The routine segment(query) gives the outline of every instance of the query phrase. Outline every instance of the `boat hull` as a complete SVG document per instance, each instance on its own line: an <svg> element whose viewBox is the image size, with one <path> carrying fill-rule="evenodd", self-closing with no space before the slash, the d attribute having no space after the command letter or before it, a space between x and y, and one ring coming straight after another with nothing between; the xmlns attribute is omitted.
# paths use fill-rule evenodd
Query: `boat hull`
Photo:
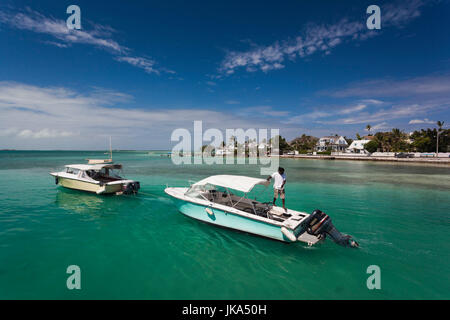
<svg viewBox="0 0 450 320"><path fill-rule="evenodd" d="M236 214L212 207L185 201L175 198L173 198L179 211L183 214L194 219L218 226L245 232L268 238L290 243L291 241L281 232L281 226L252 219Z"/></svg>
<svg viewBox="0 0 450 320"><path fill-rule="evenodd" d="M58 182L57 184L61 186L66 188L78 190L95 193L100 194L108 194L115 193L121 191L122 185L120 184L108 185L106 184L102 186L98 184L82 181L71 179L60 177L58 177Z"/></svg>

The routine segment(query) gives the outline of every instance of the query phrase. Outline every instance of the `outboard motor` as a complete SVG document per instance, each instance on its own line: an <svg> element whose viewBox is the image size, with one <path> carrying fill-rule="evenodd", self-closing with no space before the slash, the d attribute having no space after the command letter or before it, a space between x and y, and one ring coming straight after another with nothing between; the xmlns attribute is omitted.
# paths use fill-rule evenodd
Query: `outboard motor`
<svg viewBox="0 0 450 320"><path fill-rule="evenodd" d="M122 190L123 194L136 194L140 188L140 183L136 181L132 182L124 183L122 186Z"/></svg>
<svg viewBox="0 0 450 320"><path fill-rule="evenodd" d="M344 246L355 247L359 247L359 244L353 240L351 236L340 233L334 226L329 216L320 210L316 209L311 214L305 221L306 232L312 235L318 236L319 238L324 239L328 234L334 242L340 245Z"/></svg>

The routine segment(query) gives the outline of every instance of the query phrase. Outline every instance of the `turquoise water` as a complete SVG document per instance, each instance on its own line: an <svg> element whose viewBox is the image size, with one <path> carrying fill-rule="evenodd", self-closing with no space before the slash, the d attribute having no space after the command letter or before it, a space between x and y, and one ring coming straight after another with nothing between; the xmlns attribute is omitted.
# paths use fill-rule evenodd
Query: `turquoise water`
<svg viewBox="0 0 450 320"><path fill-rule="evenodd" d="M171 186L187 186L187 180L198 180L210 175L224 173L258 176L259 168L247 165L210 166L206 165L173 166L170 159L161 157L157 152L118 152L114 154L115 160L124 164L124 176L141 181L142 193L137 196L100 196L58 188L48 173L71 163L83 163L86 157L103 157L101 152L18 152L0 152L0 298L5 299L316 299L450 299L450 167L342 161L282 159L280 164L286 168L288 180L286 191L287 205L291 208L310 212L317 207L328 213L339 230L352 235L361 244L359 249L342 248L329 241L315 247L308 247L301 244L287 244L203 224L181 215L163 191L167 182ZM66 285L66 267L74 264L81 267L81 290L67 290ZM368 265L378 265L381 270L381 290L368 290L366 284ZM270 200L271 194L269 189L264 198Z"/></svg>

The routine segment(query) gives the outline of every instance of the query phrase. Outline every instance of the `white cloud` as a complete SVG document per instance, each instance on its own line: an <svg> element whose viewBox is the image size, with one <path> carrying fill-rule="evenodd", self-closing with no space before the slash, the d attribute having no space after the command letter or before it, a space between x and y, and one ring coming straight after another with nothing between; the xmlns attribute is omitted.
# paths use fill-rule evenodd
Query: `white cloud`
<svg viewBox="0 0 450 320"><path fill-rule="evenodd" d="M7 148L92 149L98 149L104 146L108 136L113 136L114 144L117 148L166 148L171 146L170 137L172 130L179 128L186 128L191 131L194 120L202 120L205 128L216 128L220 129L233 128L275 128L280 127L280 123L273 120L246 118L231 114L226 111L222 112L204 109L196 109L180 107L176 109L166 108L131 108L127 107L132 101L132 96L119 92L96 88L86 93L81 93L66 88L56 87L42 87L13 82L0 82L0 145Z"/></svg>
<svg viewBox="0 0 450 320"><path fill-rule="evenodd" d="M302 34L293 40L277 41L271 45L267 46L257 46L248 51L240 52L233 51L229 52L221 64L219 71L221 74L228 75L233 74L238 68L243 68L248 72L254 72L258 70L265 72L271 70L280 69L284 67L283 63L287 60L293 61L297 58L305 58L317 52L321 52L325 54L329 54L331 49L347 41L364 40L380 33L371 31L366 28L364 21L350 21L343 19L337 23L332 25L315 25L311 24L304 30ZM426 2L422 0L413 0L408 2L398 1L394 4L388 4L382 8L383 16L383 26L386 27L392 26L401 27L421 14L419 10Z"/></svg>
<svg viewBox="0 0 450 320"><path fill-rule="evenodd" d="M423 119L414 119L409 121L409 124L434 124L437 122L435 121L430 120L427 118Z"/></svg>
<svg viewBox="0 0 450 320"><path fill-rule="evenodd" d="M129 51L129 49L120 45L115 41L111 39L101 37L99 30L107 28L98 26L97 28L91 31L81 30L69 30L66 25L66 21L45 16L28 8L24 12L14 13L4 12L0 12L0 22L7 24L11 27L18 29L25 30L50 35L66 44L80 43L93 45L117 53L125 53Z"/></svg>
<svg viewBox="0 0 450 320"><path fill-rule="evenodd" d="M154 68L155 62L152 60L146 58L140 57L121 56L116 58L116 60L122 62L126 62L132 65L145 70L148 73L154 73L159 74L160 72Z"/></svg>
<svg viewBox="0 0 450 320"><path fill-rule="evenodd" d="M44 43L48 44L61 48L67 48L71 45L67 44L53 41L44 41Z"/></svg>
<svg viewBox="0 0 450 320"><path fill-rule="evenodd" d="M320 93L336 98L382 97L384 101L372 98L360 100L361 104L370 106L370 108L354 111L360 111L345 117L340 117L321 122L325 124L355 124L370 123L382 121L389 119L410 119L415 116L424 116L445 111L450 108L450 74L435 74L430 75L399 80L389 79L378 79L354 83L343 89L332 91L323 91ZM431 124L435 122L425 119L417 118L409 121L409 124ZM392 101L387 103L386 98Z"/></svg>
<svg viewBox="0 0 450 320"><path fill-rule="evenodd" d="M23 138L42 139L48 138L69 137L75 135L75 133L67 131L62 131L46 128L40 130L34 131L27 129L21 131L17 133L17 137Z"/></svg>
<svg viewBox="0 0 450 320"><path fill-rule="evenodd" d="M142 57L134 56L130 54L132 50L110 38L115 31L112 27L93 24L93 30L86 30L83 25L82 30L69 30L66 25L66 21L46 16L27 7L24 11L16 13L5 11L0 11L0 22L16 29L25 30L50 36L58 41L45 41L43 42L61 48L67 48L74 44L82 44L91 45L109 52L115 56L114 59L121 62L125 62L131 65L142 69L149 73L159 74L160 71L173 74L174 71L163 68L155 69L155 61Z"/></svg>
<svg viewBox="0 0 450 320"><path fill-rule="evenodd" d="M369 80L358 83L352 83L346 88L334 91L322 91L321 94L329 95L333 97L343 98L348 97L393 97L406 96L429 95L443 95L450 96L450 74L445 74L443 75L430 75L412 78L404 80L384 79Z"/></svg>
<svg viewBox="0 0 450 320"><path fill-rule="evenodd" d="M372 122L382 121L386 119L398 119L408 117L412 114L424 114L438 106L431 104L402 104L400 105L394 105L389 108L379 109L371 113L365 112L350 117L344 118L339 118L335 120L324 122L325 123L355 124L371 123Z"/></svg>
<svg viewBox="0 0 450 320"><path fill-rule="evenodd" d="M423 0L410 0L406 1L402 1L400 6L399 3L389 3L383 7L382 16L382 21L383 26L395 26L402 27L411 20L412 20L420 16L421 13L419 9L426 4L427 1Z"/></svg>
<svg viewBox="0 0 450 320"><path fill-rule="evenodd" d="M384 101L373 99L365 99L361 100L362 103L374 105L381 105L385 103Z"/></svg>
<svg viewBox="0 0 450 320"><path fill-rule="evenodd" d="M371 127L371 130L377 130L386 129L388 128L388 124L387 122L383 122L378 124L377 124Z"/></svg>
<svg viewBox="0 0 450 320"><path fill-rule="evenodd" d="M351 107L342 109L337 112L337 114L349 114L361 111L367 108L367 106L368 105L360 103L362 104L358 104L355 106Z"/></svg>
<svg viewBox="0 0 450 320"><path fill-rule="evenodd" d="M10 127L11 128L0 129L0 137L6 137L15 136L17 134L18 130L16 128Z"/></svg>
<svg viewBox="0 0 450 320"><path fill-rule="evenodd" d="M368 107L369 104L374 104L369 101L365 99L366 103L360 102L352 106L348 107L342 107L336 106L324 108L307 113L295 116L286 121L286 123L301 123L307 121L315 121L319 123L324 122L317 119L331 118L335 118L344 115L353 114L357 114Z"/></svg>
<svg viewBox="0 0 450 320"><path fill-rule="evenodd" d="M284 67L283 63L288 59L293 60L298 57L302 58L311 55L317 51L326 51L331 47L335 46L341 41L340 37L347 37L361 31L364 28L362 23L350 23L345 20L343 20L336 25L328 27L322 26L311 26L306 29L303 36L299 36L293 41L275 42L273 45L254 48L246 52L230 52L222 62L220 69L220 73L229 74L234 73L236 69L243 67L249 72L253 72L259 70L266 72L270 70L280 69Z"/></svg>

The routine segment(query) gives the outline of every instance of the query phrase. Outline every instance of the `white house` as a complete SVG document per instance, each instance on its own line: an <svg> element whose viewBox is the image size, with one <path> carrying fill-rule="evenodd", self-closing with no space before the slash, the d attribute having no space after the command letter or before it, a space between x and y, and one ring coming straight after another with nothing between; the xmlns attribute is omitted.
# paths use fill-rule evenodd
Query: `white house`
<svg viewBox="0 0 450 320"><path fill-rule="evenodd" d="M355 153L363 153L365 154L369 152L363 147L372 140L363 139L365 140L357 140L353 141L347 149L346 151L348 152Z"/></svg>
<svg viewBox="0 0 450 320"><path fill-rule="evenodd" d="M258 145L258 149L261 150L265 148L267 149L271 148L269 147L271 146L266 143L263 142Z"/></svg>
<svg viewBox="0 0 450 320"><path fill-rule="evenodd" d="M223 147L221 146L215 149L215 155L217 156L234 155L235 148L234 144L234 140L230 139L229 143Z"/></svg>
<svg viewBox="0 0 450 320"><path fill-rule="evenodd" d="M348 147L348 143L347 142L343 136L325 136L320 138L316 145L315 150L320 152L328 150L330 147L331 151L338 152L343 152Z"/></svg>
<svg viewBox="0 0 450 320"><path fill-rule="evenodd" d="M408 133L408 137L405 141L406 143L411 144L415 141L410 137L413 135L413 132L409 132L411 133Z"/></svg>
<svg viewBox="0 0 450 320"><path fill-rule="evenodd" d="M270 152L271 146L270 144L264 142L260 142L262 143L258 144L258 152L260 156L266 155Z"/></svg>

